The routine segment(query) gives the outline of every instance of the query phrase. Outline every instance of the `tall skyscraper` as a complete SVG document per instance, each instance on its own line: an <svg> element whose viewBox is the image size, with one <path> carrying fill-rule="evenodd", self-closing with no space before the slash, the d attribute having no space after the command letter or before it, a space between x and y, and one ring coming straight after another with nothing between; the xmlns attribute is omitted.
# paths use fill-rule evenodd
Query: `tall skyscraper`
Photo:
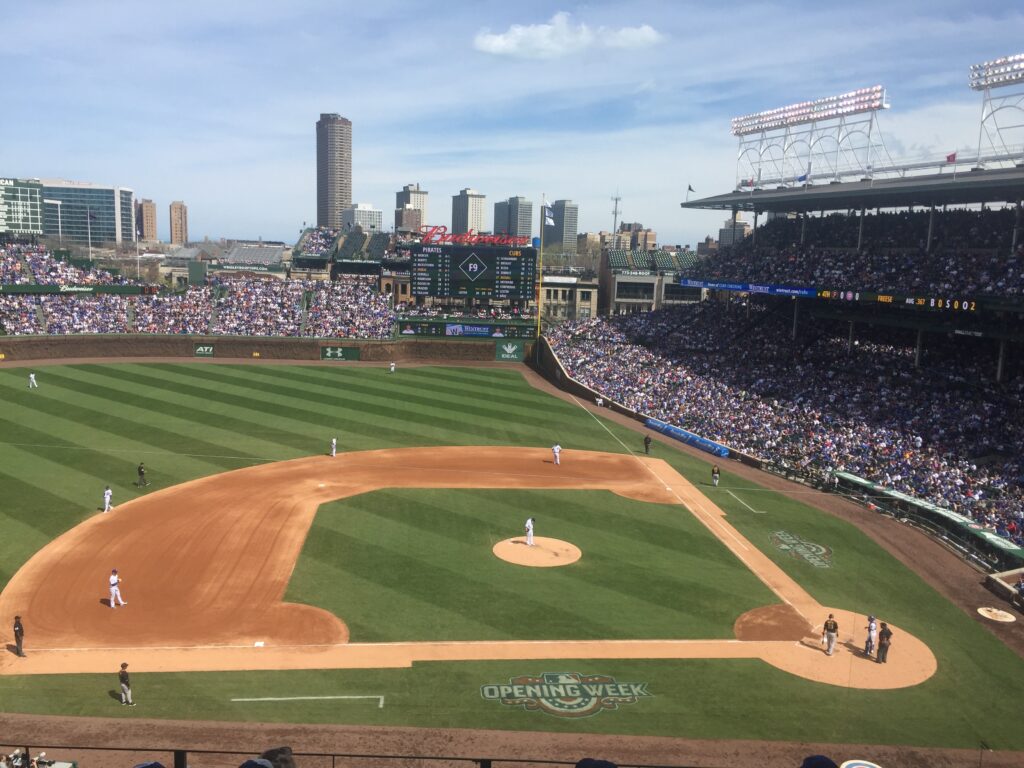
<svg viewBox="0 0 1024 768"><path fill-rule="evenodd" d="M181 201L175 201L170 204L170 240L171 244L176 244L185 245L189 242L188 229L188 213L187 206Z"/></svg>
<svg viewBox="0 0 1024 768"><path fill-rule="evenodd" d="M521 236L530 237L532 233L532 202L521 196L510 198L505 201L500 201L494 205L494 221L492 231L496 234L507 234L513 236Z"/></svg>
<svg viewBox="0 0 1024 768"><path fill-rule="evenodd" d="M139 240L147 242L154 242L158 240L157 223L157 213L155 203L149 199L144 199L136 203L136 224L138 228Z"/></svg>
<svg viewBox="0 0 1024 768"><path fill-rule="evenodd" d="M544 225L544 248L567 253L576 253L578 228L578 205L569 200L557 200L550 205L553 211L554 225Z"/></svg>
<svg viewBox="0 0 1024 768"><path fill-rule="evenodd" d="M480 232L484 230L485 226L484 212L486 196L471 188L465 188L457 195L452 197L452 233L461 234L469 231Z"/></svg>
<svg viewBox="0 0 1024 768"><path fill-rule="evenodd" d="M420 185L417 183L405 185L396 195L396 210L400 210L408 206L421 211L421 219L422 223L428 223L427 211L428 191L420 189Z"/></svg>
<svg viewBox="0 0 1024 768"><path fill-rule="evenodd" d="M322 113L316 125L317 151L317 227L340 228L342 212L352 206L352 122L334 113Z"/></svg>

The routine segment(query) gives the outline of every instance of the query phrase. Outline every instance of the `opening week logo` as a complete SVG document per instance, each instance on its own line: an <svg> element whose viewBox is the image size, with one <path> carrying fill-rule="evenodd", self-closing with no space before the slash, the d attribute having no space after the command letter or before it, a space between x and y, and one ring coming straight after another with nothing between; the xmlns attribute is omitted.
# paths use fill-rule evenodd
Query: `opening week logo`
<svg viewBox="0 0 1024 768"><path fill-rule="evenodd" d="M481 687L481 697L489 701L498 701L504 705L515 707L521 706L528 711L540 711L559 717L589 717L603 710L617 710L621 704L634 704L642 697L653 696L648 690L646 682L618 682L612 677L604 675L586 675L574 673L545 673L539 676L519 676L510 679L508 684L486 684Z"/></svg>
<svg viewBox="0 0 1024 768"><path fill-rule="evenodd" d="M785 531L776 531L771 534L770 539L773 545L780 550L788 553L791 557L804 560L814 566L820 568L830 568L832 564L832 551L830 547L814 543L803 539L799 536Z"/></svg>

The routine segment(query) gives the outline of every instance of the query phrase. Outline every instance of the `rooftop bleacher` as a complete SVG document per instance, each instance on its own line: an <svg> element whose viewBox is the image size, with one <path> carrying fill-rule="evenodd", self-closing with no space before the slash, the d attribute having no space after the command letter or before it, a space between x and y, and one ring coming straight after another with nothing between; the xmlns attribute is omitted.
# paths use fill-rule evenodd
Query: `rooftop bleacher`
<svg viewBox="0 0 1024 768"><path fill-rule="evenodd" d="M358 259L367 240L367 235L360 230L356 230L348 233L338 248L336 258L338 261L353 260Z"/></svg>
<svg viewBox="0 0 1024 768"><path fill-rule="evenodd" d="M221 262L235 264L278 264L282 261L284 253L284 247L280 245L235 244L222 255Z"/></svg>
<svg viewBox="0 0 1024 768"><path fill-rule="evenodd" d="M379 232L372 235L367 245L366 250L367 258L371 260L378 261L384 258L391 237L386 233Z"/></svg>

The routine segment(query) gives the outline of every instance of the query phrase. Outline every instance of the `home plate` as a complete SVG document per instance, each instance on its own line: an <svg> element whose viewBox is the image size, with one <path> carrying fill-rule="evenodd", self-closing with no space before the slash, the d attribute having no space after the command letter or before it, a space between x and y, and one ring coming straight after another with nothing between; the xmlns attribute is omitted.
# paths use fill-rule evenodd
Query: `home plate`
<svg viewBox="0 0 1024 768"><path fill-rule="evenodd" d="M264 647L265 643L264 641L257 641L254 643L254 647Z"/></svg>

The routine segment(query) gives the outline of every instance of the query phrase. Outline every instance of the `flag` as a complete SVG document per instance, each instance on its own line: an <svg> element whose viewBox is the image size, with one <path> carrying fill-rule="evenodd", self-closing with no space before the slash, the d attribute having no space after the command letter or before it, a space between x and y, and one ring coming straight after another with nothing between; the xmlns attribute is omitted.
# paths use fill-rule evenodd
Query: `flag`
<svg viewBox="0 0 1024 768"><path fill-rule="evenodd" d="M802 174L796 178L797 183L798 182L803 182L807 181L808 177L808 175L806 174Z"/></svg>
<svg viewBox="0 0 1024 768"><path fill-rule="evenodd" d="M740 186L745 187L754 187L754 178L746 179L741 181Z"/></svg>
<svg viewBox="0 0 1024 768"><path fill-rule="evenodd" d="M688 185L688 189L687 191L692 193L695 192L695 191L692 186L693 185Z"/></svg>
<svg viewBox="0 0 1024 768"><path fill-rule="evenodd" d="M546 204L542 204L542 209L544 220L544 224L547 226L555 226L554 218L553 209Z"/></svg>
<svg viewBox="0 0 1024 768"><path fill-rule="evenodd" d="M88 217L90 221L94 221L97 219L96 215L89 212Z"/></svg>
<svg viewBox="0 0 1024 768"><path fill-rule="evenodd" d="M957 158L957 152L953 152L953 153L947 155L946 158L946 162L949 163L955 163Z"/></svg>

